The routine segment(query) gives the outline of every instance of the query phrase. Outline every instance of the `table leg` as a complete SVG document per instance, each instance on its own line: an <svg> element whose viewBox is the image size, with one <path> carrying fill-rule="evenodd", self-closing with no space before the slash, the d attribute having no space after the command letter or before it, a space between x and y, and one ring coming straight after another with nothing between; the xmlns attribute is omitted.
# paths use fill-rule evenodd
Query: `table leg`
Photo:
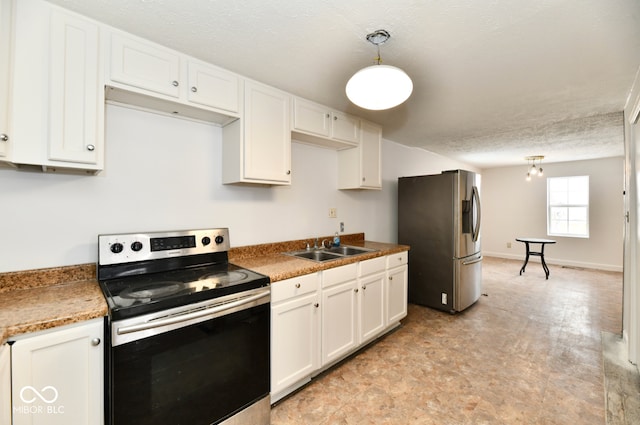
<svg viewBox="0 0 640 425"><path fill-rule="evenodd" d="M542 266L545 272L546 279L548 280L548 279L550 272L548 267L546 264L544 257L544 250L545 244L541 244L541 250L540 254Z"/></svg>
<svg viewBox="0 0 640 425"><path fill-rule="evenodd" d="M520 270L520 275L525 272L525 269L528 262L530 253L529 246L529 242L525 242L526 252L526 256L525 261L521 269Z"/></svg>

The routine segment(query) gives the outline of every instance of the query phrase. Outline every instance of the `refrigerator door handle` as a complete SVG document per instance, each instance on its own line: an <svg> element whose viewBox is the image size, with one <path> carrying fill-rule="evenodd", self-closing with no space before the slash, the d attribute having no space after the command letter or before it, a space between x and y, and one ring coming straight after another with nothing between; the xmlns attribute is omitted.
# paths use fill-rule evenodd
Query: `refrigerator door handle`
<svg viewBox="0 0 640 425"><path fill-rule="evenodd" d="M482 261L483 260L483 256L481 256L473 260L469 261L462 262L462 265L469 265L477 263Z"/></svg>
<svg viewBox="0 0 640 425"><path fill-rule="evenodd" d="M479 238L480 232L481 214L481 210L480 199L477 187L473 185L472 192L472 209L477 207L477 217L475 225L472 231L472 236L473 242L477 242Z"/></svg>

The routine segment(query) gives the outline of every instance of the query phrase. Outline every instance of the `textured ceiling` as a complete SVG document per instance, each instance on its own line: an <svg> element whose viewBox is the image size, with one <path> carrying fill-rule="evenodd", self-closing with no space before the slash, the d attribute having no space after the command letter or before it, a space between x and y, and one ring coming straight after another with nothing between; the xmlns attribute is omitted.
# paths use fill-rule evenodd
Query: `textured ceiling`
<svg viewBox="0 0 640 425"><path fill-rule="evenodd" d="M469 0L447 1L401 0L241 0L50 0L55 3L143 37L303 97L382 123L386 139L453 157L482 168L522 163L526 155L546 155L545 163L623 155L622 110L640 62L640 0ZM380 28L390 31L391 39L380 48L384 63L403 68L414 80L414 93L406 103L388 111L365 111L349 103L344 92L345 83L356 70L373 63L375 48L364 39L366 34Z"/></svg>

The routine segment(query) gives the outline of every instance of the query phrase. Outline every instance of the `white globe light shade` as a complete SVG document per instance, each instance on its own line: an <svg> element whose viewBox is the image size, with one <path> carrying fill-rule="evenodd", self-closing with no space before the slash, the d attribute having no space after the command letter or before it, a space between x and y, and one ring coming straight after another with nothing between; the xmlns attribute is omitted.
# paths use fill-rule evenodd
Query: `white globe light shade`
<svg viewBox="0 0 640 425"><path fill-rule="evenodd" d="M383 110L392 108L404 102L411 95L413 88L413 84L409 76L402 70L396 67L387 65L373 65L362 69L355 73L347 83L346 88L346 94L350 101L363 108L371 110Z"/></svg>

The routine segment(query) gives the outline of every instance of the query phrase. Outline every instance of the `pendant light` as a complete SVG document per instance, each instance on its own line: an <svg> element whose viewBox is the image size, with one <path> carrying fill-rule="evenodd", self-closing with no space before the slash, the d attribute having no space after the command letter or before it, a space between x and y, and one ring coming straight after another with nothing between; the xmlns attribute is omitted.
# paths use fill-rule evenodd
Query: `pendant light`
<svg viewBox="0 0 640 425"><path fill-rule="evenodd" d="M381 29L367 35L366 39L377 47L376 64L364 68L356 72L347 83L345 91L347 96L351 102L365 109L374 110L383 110L392 108L406 101L413 91L413 83L409 76L401 69L390 65L382 65L379 45L385 42L390 38L390 34L385 30Z"/></svg>
<svg viewBox="0 0 640 425"><path fill-rule="evenodd" d="M545 156L539 155L531 156L525 157L525 161L526 159L528 164L527 167L527 172L526 181L530 181L532 176L538 175L539 177L543 177L543 170L541 166L541 163ZM536 161L538 161L538 165L536 167Z"/></svg>

